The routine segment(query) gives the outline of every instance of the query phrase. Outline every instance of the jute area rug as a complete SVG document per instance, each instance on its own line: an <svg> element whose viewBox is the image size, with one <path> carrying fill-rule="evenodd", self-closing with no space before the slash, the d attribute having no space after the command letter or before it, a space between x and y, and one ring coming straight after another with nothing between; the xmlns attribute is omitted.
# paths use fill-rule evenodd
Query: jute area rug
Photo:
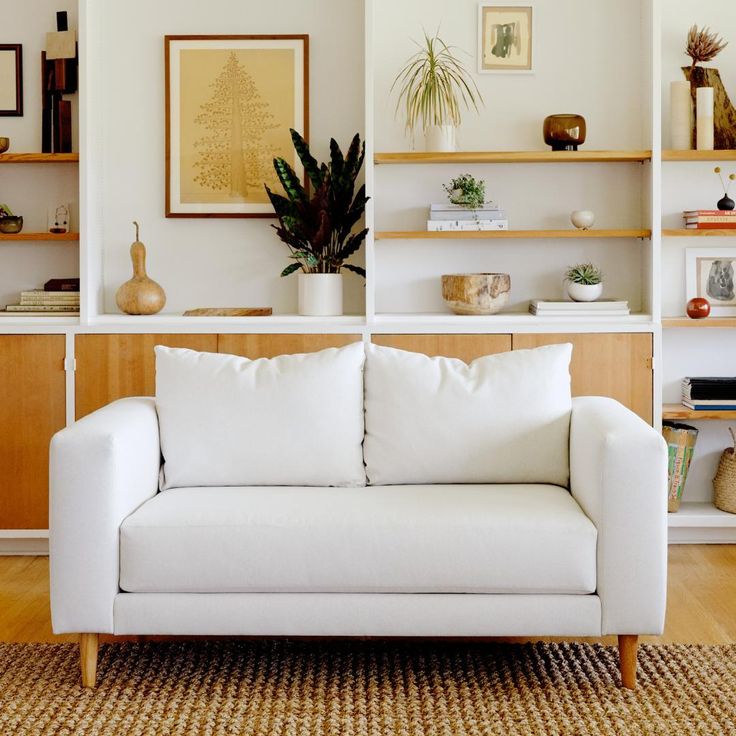
<svg viewBox="0 0 736 736"><path fill-rule="evenodd" d="M0 735L206 735L261 734L265 736L327 734L331 736L425 735L442 736L595 734L736 735L736 646L644 646L640 652L639 688L635 691L620 690L616 650L596 645L405 642L191 641L108 645L102 648L96 690L85 690L79 685L77 651L74 645L0 645Z"/></svg>

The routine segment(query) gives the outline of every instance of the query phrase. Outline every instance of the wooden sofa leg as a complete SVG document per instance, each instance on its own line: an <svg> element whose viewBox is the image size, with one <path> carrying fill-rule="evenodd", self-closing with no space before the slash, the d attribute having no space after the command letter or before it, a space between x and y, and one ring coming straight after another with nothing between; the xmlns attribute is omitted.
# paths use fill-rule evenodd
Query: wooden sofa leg
<svg viewBox="0 0 736 736"><path fill-rule="evenodd" d="M82 680L83 687L94 688L96 683L97 662L99 642L99 636L95 633L84 633L80 635L80 660Z"/></svg>
<svg viewBox="0 0 736 736"><path fill-rule="evenodd" d="M629 689L635 689L637 676L637 667L638 635L618 635L618 641L621 679L623 687Z"/></svg>

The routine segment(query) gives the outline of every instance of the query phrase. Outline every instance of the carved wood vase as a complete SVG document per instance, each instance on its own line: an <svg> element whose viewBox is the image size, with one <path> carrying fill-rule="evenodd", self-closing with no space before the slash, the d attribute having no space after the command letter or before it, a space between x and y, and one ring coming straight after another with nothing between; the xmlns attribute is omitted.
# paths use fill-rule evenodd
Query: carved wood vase
<svg viewBox="0 0 736 736"><path fill-rule="evenodd" d="M130 252L133 269L133 277L119 288L116 294L116 304L122 312L132 315L151 315L160 312L163 308L166 302L165 292L159 284L147 276L145 265L146 253L145 245L139 240L139 224L135 221L136 239L131 246Z"/></svg>
<svg viewBox="0 0 736 736"><path fill-rule="evenodd" d="M696 91L698 87L712 87L714 91L714 143L715 149L736 149L736 109L731 102L722 80L718 69L699 66L681 67L685 77L690 83L693 102L695 105ZM693 148L695 148L695 131L693 131Z"/></svg>

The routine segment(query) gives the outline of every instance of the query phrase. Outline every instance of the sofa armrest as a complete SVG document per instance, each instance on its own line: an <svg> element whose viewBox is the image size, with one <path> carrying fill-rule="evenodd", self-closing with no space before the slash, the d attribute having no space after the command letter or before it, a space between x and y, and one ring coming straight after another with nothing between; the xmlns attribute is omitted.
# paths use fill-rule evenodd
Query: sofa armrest
<svg viewBox="0 0 736 736"><path fill-rule="evenodd" d="M52 439L50 453L50 559L52 624L55 633L85 632L108 633L113 632L113 601L119 590L119 528L122 521L142 503L157 493L160 462L160 449L158 420L153 398L131 398L115 402L95 412L56 434Z"/></svg>
<svg viewBox="0 0 736 736"><path fill-rule="evenodd" d="M667 554L667 447L661 435L632 412L611 398L584 397L573 399L570 445L571 492L584 511L595 524L598 532L597 561L597 592L602 602L602 634L659 634L663 631L666 601Z"/></svg>

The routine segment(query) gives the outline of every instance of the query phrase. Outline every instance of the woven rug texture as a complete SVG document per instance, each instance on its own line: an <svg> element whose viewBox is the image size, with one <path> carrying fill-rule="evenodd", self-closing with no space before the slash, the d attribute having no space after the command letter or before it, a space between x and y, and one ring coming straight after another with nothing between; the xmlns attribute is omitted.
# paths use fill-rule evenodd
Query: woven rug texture
<svg viewBox="0 0 736 736"><path fill-rule="evenodd" d="M419 642L189 641L110 644L101 648L97 689L85 690L79 682L77 646L69 644L0 644L0 735L174 736L256 734L264 736L381 736L392 734L403 736L508 736L605 735L720 736L736 734L736 646L643 646L639 656L639 686L635 692L619 688L617 649L578 643L534 644Z"/></svg>

